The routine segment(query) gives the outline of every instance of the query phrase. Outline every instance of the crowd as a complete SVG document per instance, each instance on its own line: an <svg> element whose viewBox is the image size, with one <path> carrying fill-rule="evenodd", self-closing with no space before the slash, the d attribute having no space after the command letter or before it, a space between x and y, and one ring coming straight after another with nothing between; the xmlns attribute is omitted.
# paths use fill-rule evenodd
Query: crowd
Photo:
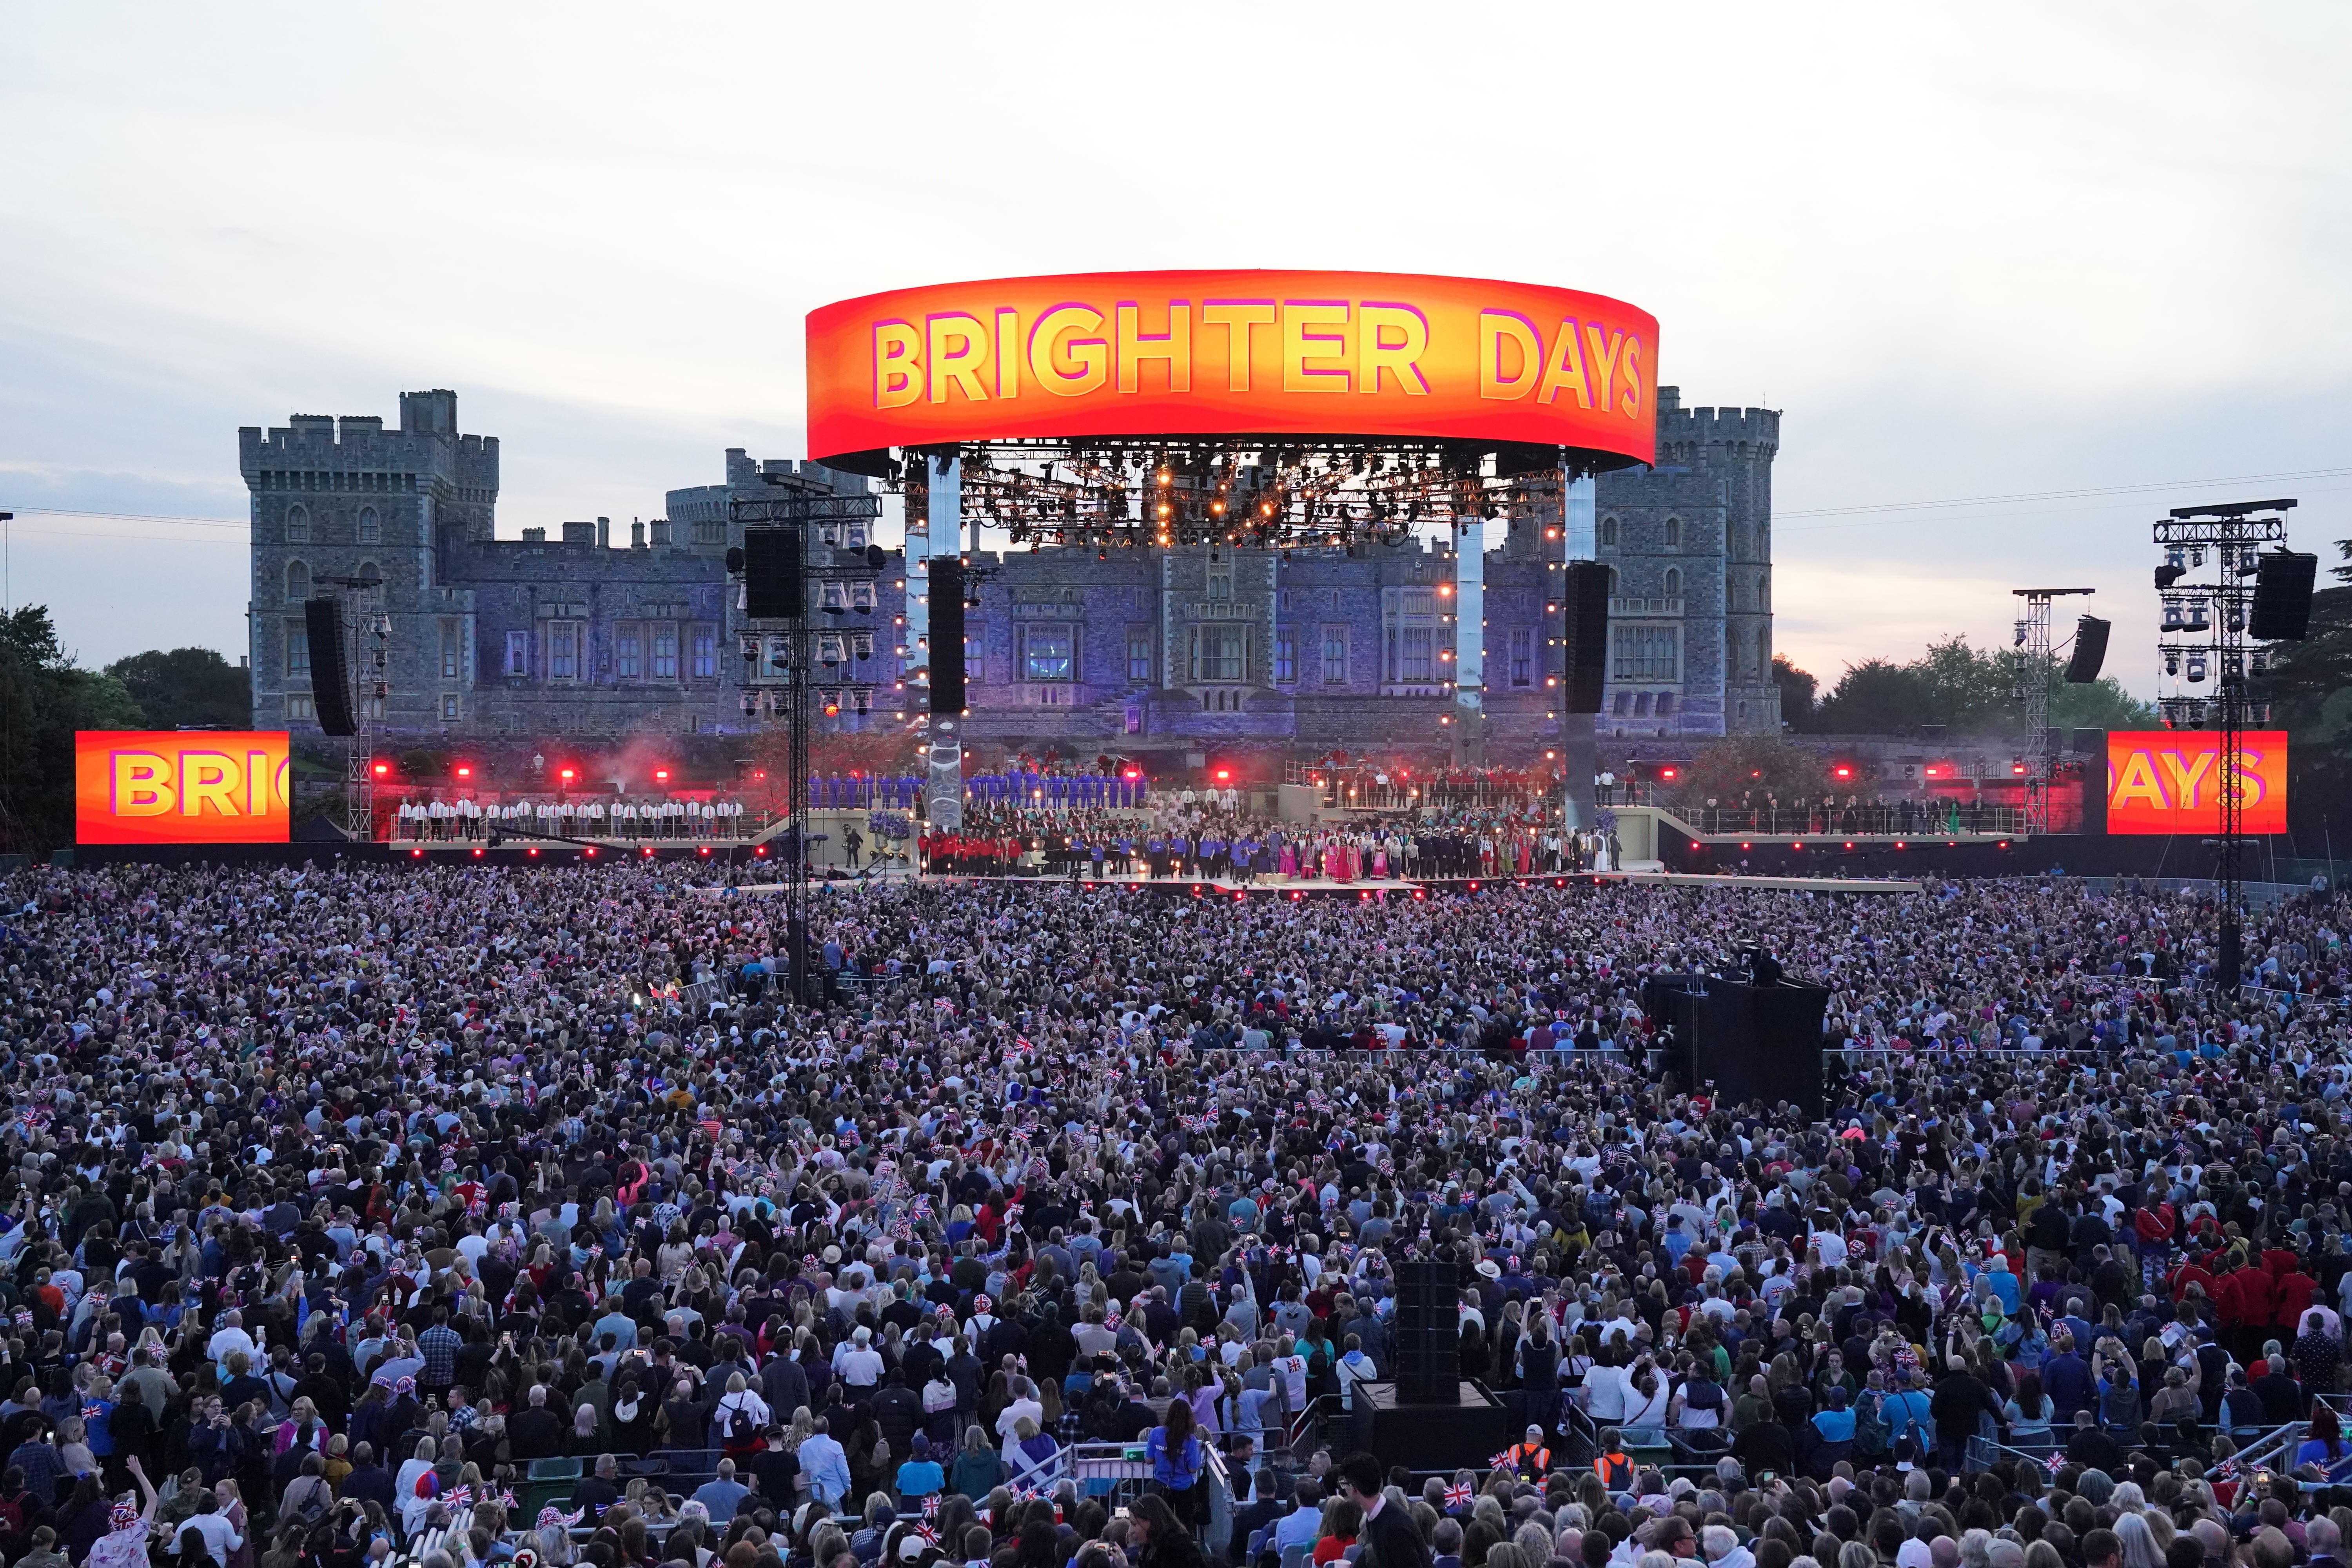
<svg viewBox="0 0 2352 1568"><path fill-rule="evenodd" d="M1200 879L1241 884L1326 880L1347 883L1519 876L1611 867L1615 848L1610 834L1571 834L1539 812L1488 808L1361 813L1328 822L1299 825L1255 816L1218 797L1232 791L1165 797L1146 812L969 804L959 827L928 829L919 842L922 868L940 874L1087 878Z"/></svg>
<svg viewBox="0 0 2352 1568"><path fill-rule="evenodd" d="M2265 990L2231 998L2204 988L2210 924L2181 899L2042 880L1840 899L1749 889L1508 887L1425 901L1274 904L985 883L837 885L814 902L824 999L796 1002L772 982L776 906L651 865L534 870L423 867L28 869L5 879L0 1003L0 1554L11 1568L343 1568L593 1563L598 1568L1195 1568L1209 1557L1436 1568L2331 1568L2343 1548L2343 1314L2352 1309L2344 902L2306 899L2259 916L2247 939ZM1728 966L1759 946L1832 990L1829 1114L1710 1101L1643 1069L1638 984L1650 972ZM1313 1418L1391 1369L1394 1270L1427 1255L1463 1266L1461 1359L1528 1424L1525 1441L1454 1478L1394 1477ZM1115 1515L1057 1469L1068 1444L1132 1442L1153 1468L1150 1494ZM2308 1427L2259 1474L2231 1466L2259 1431ZM1672 1480L1651 1466L1665 1432L1714 1462ZM542 1501L531 1466L568 1458L581 1475ZM1590 1464L1560 1458L1592 1422L1611 1435ZM1234 1496L1229 1520L1207 1502L1220 1468Z"/></svg>

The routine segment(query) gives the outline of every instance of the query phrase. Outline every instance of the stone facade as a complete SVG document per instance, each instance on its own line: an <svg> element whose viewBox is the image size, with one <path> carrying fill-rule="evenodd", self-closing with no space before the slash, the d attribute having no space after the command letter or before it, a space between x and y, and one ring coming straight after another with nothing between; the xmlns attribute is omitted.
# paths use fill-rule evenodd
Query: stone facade
<svg viewBox="0 0 2352 1568"><path fill-rule="evenodd" d="M252 665L256 722L314 733L300 601L334 580L377 583L391 631L383 698L371 721L395 737L456 742L499 735L737 733L760 723L775 678L725 572L732 499L788 489L863 494L862 478L729 450L723 483L669 490L667 515L614 540L604 518L497 540L498 440L458 434L453 392L403 394L398 430L375 418L294 416L286 428L240 430L240 464L252 498ZM1444 542L1388 548L1050 550L976 555L978 604L967 616L971 744L1083 756L1347 746L1451 752L1454 554ZM1596 484L1597 556L1612 569L1611 651L1601 735L1667 737L1778 731L1770 658L1770 474L1780 416L1773 410L1683 409L1670 386L1659 389L1659 465L1601 476ZM1557 599L1557 501L1488 529L1485 599L1486 748L1494 761L1528 761L1557 739L1546 606ZM895 555L821 625L842 726L892 722L911 710L892 629L904 611L903 559ZM847 524L816 542L848 562L868 541Z"/></svg>

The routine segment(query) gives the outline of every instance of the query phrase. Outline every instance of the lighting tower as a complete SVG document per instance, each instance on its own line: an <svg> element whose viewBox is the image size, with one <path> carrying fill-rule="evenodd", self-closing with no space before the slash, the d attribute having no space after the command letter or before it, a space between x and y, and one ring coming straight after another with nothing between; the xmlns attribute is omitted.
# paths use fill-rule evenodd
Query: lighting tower
<svg viewBox="0 0 2352 1568"><path fill-rule="evenodd" d="M2012 590L2024 603L2025 615L2016 623L2012 700L2022 701L2027 730L2029 767L2023 831L2028 837L2050 832L2049 797L2058 762L2048 722L2048 700L2054 659L2051 630L2052 602L2057 596L2087 595L2095 591L2089 588L2041 588Z"/></svg>
<svg viewBox="0 0 2352 1568"><path fill-rule="evenodd" d="M2244 851L2242 741L2245 729L2267 721L2267 713L2250 701L2248 633L2262 545L2284 542L2287 532L2284 512L2297 504L2289 499L2177 509L2153 525L2154 542L2166 551L2166 562L2154 574L2163 611L2158 653L2167 681L2200 686L2210 677L2217 688L2215 698L2163 696L2158 704L2168 727L2210 728L2216 731L2218 823L2215 841L2219 924L2217 979L2226 993L2235 993L2242 972L2242 864ZM2192 573L2204 573L2210 559L2213 575L2203 582L2183 582ZM2251 651L2252 663L2265 659L2265 648Z"/></svg>

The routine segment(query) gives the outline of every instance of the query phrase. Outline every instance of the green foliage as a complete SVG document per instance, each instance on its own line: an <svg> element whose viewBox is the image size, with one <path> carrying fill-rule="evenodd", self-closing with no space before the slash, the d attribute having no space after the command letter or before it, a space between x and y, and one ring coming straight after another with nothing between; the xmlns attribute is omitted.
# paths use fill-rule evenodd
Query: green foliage
<svg viewBox="0 0 2352 1568"><path fill-rule="evenodd" d="M250 686L247 672L232 665L216 650L192 647L168 650L152 650L124 658L107 667L107 672L124 684L155 728L202 727L240 731L251 727Z"/></svg>
<svg viewBox="0 0 2352 1568"><path fill-rule="evenodd" d="M1794 731L1806 732L1813 728L1818 681L1814 676L1795 666L1784 656L1775 654L1770 670L1780 696L1780 708L1783 722Z"/></svg>
<svg viewBox="0 0 2352 1568"><path fill-rule="evenodd" d="M138 729L147 724L140 703L122 681L111 674L81 670L64 654L46 606L29 605L0 619L0 849L39 855L73 843L73 736L77 730Z"/></svg>
<svg viewBox="0 0 2352 1568"><path fill-rule="evenodd" d="M1793 727L1814 733L1894 735L1914 733L1927 725L1941 725L1948 735L2013 733L2023 728L2023 706L2011 699L2016 687L2013 655L2008 650L1979 650L1957 635L1931 644L1922 656L1901 665L1880 658L1848 666L1834 689L1813 708L1811 722ZM2156 721L2153 707L2134 700L2112 676L2082 686L2065 683L2062 665L2049 671L2049 723L2055 728L2141 729Z"/></svg>
<svg viewBox="0 0 2352 1568"><path fill-rule="evenodd" d="M1728 805L1749 796L1760 806L1769 796L1784 804L1801 799L1817 799L1832 791L1826 763L1820 757L1775 735L1741 735L1710 741L1698 749L1671 797L1675 804L1693 807L1705 806L1711 799Z"/></svg>

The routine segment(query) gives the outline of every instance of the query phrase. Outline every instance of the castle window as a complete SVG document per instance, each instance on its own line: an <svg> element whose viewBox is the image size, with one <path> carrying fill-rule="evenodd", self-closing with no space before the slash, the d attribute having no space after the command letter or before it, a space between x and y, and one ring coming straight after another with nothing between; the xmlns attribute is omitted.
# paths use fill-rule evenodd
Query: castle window
<svg viewBox="0 0 2352 1568"><path fill-rule="evenodd" d="M1677 550L1681 547L1682 536L1682 527L1679 518L1668 518L1664 522L1663 531L1664 547L1668 550Z"/></svg>
<svg viewBox="0 0 2352 1568"><path fill-rule="evenodd" d="M441 676L444 679L458 679L462 674L462 624L454 620L442 620L438 626Z"/></svg>
<svg viewBox="0 0 2352 1568"><path fill-rule="evenodd" d="M1509 655L1509 683L1511 687L1523 689L1531 687L1534 660L1534 632L1532 628L1514 629L1510 634Z"/></svg>
<svg viewBox="0 0 2352 1568"><path fill-rule="evenodd" d="M1672 626L1624 626L1612 628L1613 650L1611 675L1612 679L1650 682L1672 682L1679 679L1679 652L1677 628Z"/></svg>
<svg viewBox="0 0 2352 1568"><path fill-rule="evenodd" d="M1663 592L1665 598L1672 599L1680 597L1682 591L1682 576L1678 568L1668 568L1663 575Z"/></svg>
<svg viewBox="0 0 2352 1568"><path fill-rule="evenodd" d="M711 679L717 678L717 627L708 625L698 625L693 629L691 646L693 676L698 679Z"/></svg>
<svg viewBox="0 0 2352 1568"><path fill-rule="evenodd" d="M1153 678L1152 632L1149 626L1132 626L1128 628L1126 640L1127 651L1128 679L1134 683L1149 683Z"/></svg>
<svg viewBox="0 0 2352 1568"><path fill-rule="evenodd" d="M1768 613L1770 609L1770 581L1768 575L1759 578L1758 586L1759 610Z"/></svg>
<svg viewBox="0 0 2352 1568"><path fill-rule="evenodd" d="M285 667L289 679L307 679L310 672L310 649L306 623L299 619L292 619L286 624Z"/></svg>
<svg viewBox="0 0 2352 1568"><path fill-rule="evenodd" d="M1320 641L1321 647L1320 660L1323 682L1328 685L1345 685L1348 680L1349 628L1344 625L1326 626L1322 628Z"/></svg>
<svg viewBox="0 0 2352 1568"><path fill-rule="evenodd" d="M618 679L628 680L639 679L643 674L643 636L641 627L635 623L624 623L615 629L615 674Z"/></svg>
<svg viewBox="0 0 2352 1568"><path fill-rule="evenodd" d="M310 597L311 586L311 574L305 562L296 561L289 563L286 569L285 597L289 604L300 602Z"/></svg>
<svg viewBox="0 0 2352 1568"><path fill-rule="evenodd" d="M1023 628L1023 679L1029 681L1067 681L1074 679L1074 647L1073 628L1067 625L1036 625Z"/></svg>
<svg viewBox="0 0 2352 1568"><path fill-rule="evenodd" d="M383 574L377 563L372 560L362 560L355 570L354 576L363 584L371 586L380 585L383 580Z"/></svg>
<svg viewBox="0 0 2352 1568"><path fill-rule="evenodd" d="M1296 681L1296 658L1295 635L1292 629L1286 626L1277 627L1276 636L1275 679L1277 683L1287 684Z"/></svg>
<svg viewBox="0 0 2352 1568"><path fill-rule="evenodd" d="M1399 679L1408 682L1425 682L1434 679L1433 668L1433 628L1426 626L1407 626L1402 629L1401 666Z"/></svg>
<svg viewBox="0 0 2352 1568"><path fill-rule="evenodd" d="M1213 552L1206 570L1206 590L1208 597L1214 600L1230 600L1234 595L1234 568L1230 557L1221 558Z"/></svg>
<svg viewBox="0 0 2352 1568"><path fill-rule="evenodd" d="M507 635L505 666L505 674L509 677L526 677L529 672L530 633L523 631L509 631Z"/></svg>
<svg viewBox="0 0 2352 1568"><path fill-rule="evenodd" d="M1619 530L1618 520L1612 516L1602 519L1599 526L1599 542L1602 548L1614 548L1619 542Z"/></svg>
<svg viewBox="0 0 2352 1568"><path fill-rule="evenodd" d="M362 507L359 512L356 537L357 542L362 545L373 545L379 543L381 539L381 531L378 512L372 507Z"/></svg>
<svg viewBox="0 0 2352 1568"><path fill-rule="evenodd" d="M286 716L289 721L315 721L315 698L309 694L289 694L286 698Z"/></svg>
<svg viewBox="0 0 2352 1568"><path fill-rule="evenodd" d="M548 624L548 678L551 680L575 680L579 679L582 655L580 624L575 622L552 621Z"/></svg>
<svg viewBox="0 0 2352 1568"><path fill-rule="evenodd" d="M678 630L673 624L655 626L652 633L652 677L660 680L676 680L678 674Z"/></svg>
<svg viewBox="0 0 2352 1568"><path fill-rule="evenodd" d="M444 721L456 721L461 717L460 698L455 693L443 694L441 700L441 716Z"/></svg>
<svg viewBox="0 0 2352 1568"><path fill-rule="evenodd" d="M290 544L300 544L310 542L310 518L306 508L299 504L289 507L285 519L285 541Z"/></svg>
<svg viewBox="0 0 2352 1568"><path fill-rule="evenodd" d="M1240 624L1211 622L1192 627L1191 641L1191 679L1199 682L1238 682L1246 678L1247 628Z"/></svg>
<svg viewBox="0 0 2352 1568"><path fill-rule="evenodd" d="M1668 716L1673 712L1675 702L1675 694L1671 692L1662 692L1657 695L1655 702L1655 713L1661 717Z"/></svg>

